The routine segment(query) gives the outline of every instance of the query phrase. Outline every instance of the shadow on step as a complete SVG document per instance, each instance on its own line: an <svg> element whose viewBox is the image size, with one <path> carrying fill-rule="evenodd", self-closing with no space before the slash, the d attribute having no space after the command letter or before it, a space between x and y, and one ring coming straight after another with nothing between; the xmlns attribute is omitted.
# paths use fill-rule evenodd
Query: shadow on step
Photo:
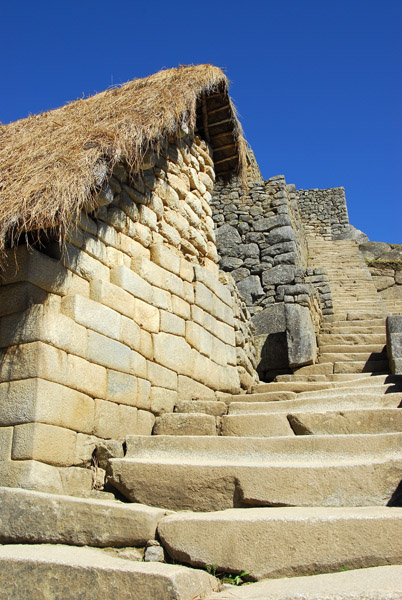
<svg viewBox="0 0 402 600"><path fill-rule="evenodd" d="M387 504L387 506L392 507L402 507L402 481L401 481Z"/></svg>

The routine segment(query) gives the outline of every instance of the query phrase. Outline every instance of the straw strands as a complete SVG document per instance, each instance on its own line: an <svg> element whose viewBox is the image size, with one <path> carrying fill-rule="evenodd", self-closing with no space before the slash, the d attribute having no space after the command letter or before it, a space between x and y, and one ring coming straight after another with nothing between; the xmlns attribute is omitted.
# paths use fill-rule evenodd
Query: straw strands
<svg viewBox="0 0 402 600"><path fill-rule="evenodd" d="M75 225L83 208L88 212L95 208L95 195L103 181L99 179L99 171L105 170L108 175L117 161L124 160L130 167L133 175L140 170L143 157L148 150L158 151L167 136L175 136L185 124L193 131L196 125L198 103L203 96L218 92L227 95L228 80L219 68L209 65L199 65L166 70L142 79L136 79L117 88L110 89L87 99L77 100L57 109L0 127L0 255L26 232L54 227L61 242L67 231ZM239 156L240 175L246 160L241 128L230 100L233 137Z"/></svg>

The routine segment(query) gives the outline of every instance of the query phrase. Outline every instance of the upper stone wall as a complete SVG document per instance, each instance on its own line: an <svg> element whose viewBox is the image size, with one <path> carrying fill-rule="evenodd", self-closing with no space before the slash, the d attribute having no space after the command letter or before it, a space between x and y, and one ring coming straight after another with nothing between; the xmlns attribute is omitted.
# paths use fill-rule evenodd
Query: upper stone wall
<svg viewBox="0 0 402 600"><path fill-rule="evenodd" d="M339 235L349 232L349 222L344 187L337 188L302 190L304 189L295 190L300 213L304 228L305 235L330 240Z"/></svg>

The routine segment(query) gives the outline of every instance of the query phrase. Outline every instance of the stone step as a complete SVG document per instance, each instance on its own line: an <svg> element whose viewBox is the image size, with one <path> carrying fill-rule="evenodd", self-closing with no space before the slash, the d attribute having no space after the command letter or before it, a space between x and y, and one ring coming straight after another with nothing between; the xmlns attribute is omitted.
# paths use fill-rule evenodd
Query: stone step
<svg viewBox="0 0 402 600"><path fill-rule="evenodd" d="M82 600L91 600L103 598L117 598L121 600L143 600L147 599L170 600L192 600L200 595L208 595L219 587L217 580L205 571L182 566L157 562L137 562L116 557L99 549L46 544L38 545L23 545L13 544L0 547L0 598L22 600L78 598Z"/></svg>
<svg viewBox="0 0 402 600"><path fill-rule="evenodd" d="M370 355L373 353L378 354L383 354L386 352L386 348L382 342L378 344L327 344L319 345L320 354L343 353L362 353Z"/></svg>
<svg viewBox="0 0 402 600"><path fill-rule="evenodd" d="M331 600L400 600L402 596L402 565L391 565L348 570L347 565L341 565L342 571L328 574L301 576L289 578L269 579L241 586L226 585L224 591L212 593L208 600Z"/></svg>
<svg viewBox="0 0 402 600"><path fill-rule="evenodd" d="M237 506L350 506L385 505L394 497L401 478L402 466L402 433L389 434L274 437L270 438L212 437L137 436L127 438L127 454L124 459L111 459L111 483L131 501L177 510L209 511Z"/></svg>
<svg viewBox="0 0 402 600"><path fill-rule="evenodd" d="M305 372L303 367L292 374L287 374L276 376L275 380L276 382L287 381L309 381L313 382L315 381L320 382L353 381L351 377L358 377L359 379L371 377L370 373L335 374L331 372L327 374L312 374L308 371ZM333 371L334 363L323 363L323 365L331 365ZM319 363L313 366L321 366Z"/></svg>
<svg viewBox="0 0 402 600"><path fill-rule="evenodd" d="M216 400L191 400L187 401L178 401L174 408L174 413L202 413L212 415L216 417L221 416L227 412L227 405L225 402Z"/></svg>
<svg viewBox="0 0 402 600"><path fill-rule="evenodd" d="M320 363L322 364L315 363L317 364L307 365L296 369L291 377L295 377L297 375L320 375L325 377L326 375L333 374L333 363ZM278 381L280 380L277 376L276 380Z"/></svg>
<svg viewBox="0 0 402 600"><path fill-rule="evenodd" d="M323 321L321 328L322 329L329 333L340 333L339 329L340 330L347 328L352 330L352 333L359 333L359 331L362 333L385 333L385 322L383 323L378 319L377 324L367 325L362 324L358 321L343 321L341 320L337 321L333 320L327 321ZM374 319L370 322L374 324Z"/></svg>
<svg viewBox="0 0 402 600"><path fill-rule="evenodd" d="M330 353L320 352L318 359L319 363L326 363L330 362L334 363L339 362L354 362L358 361L366 363L371 362L378 361L382 361L386 363L385 369L387 370L388 362L386 354L383 350L380 352L372 352L356 351L355 353L353 347L350 347L352 351L346 352L336 352Z"/></svg>
<svg viewBox="0 0 402 600"><path fill-rule="evenodd" d="M374 327L381 327L384 332L385 330L385 319L381 317L382 318L371 318L373 317L363 320L357 320L345 319L333 320L327 323L325 323L325 327L331 329L331 330L338 327L355 327L361 328L363 333L369 328Z"/></svg>
<svg viewBox="0 0 402 600"><path fill-rule="evenodd" d="M349 410L355 409L388 408L398 408L402 407L402 393L396 393L385 394L379 393L364 393L356 391L354 394L349 393L342 395L297 395L296 399L273 402L266 402L262 401L256 402L234 402L229 405L229 415L248 413L273 414L276 413L290 413L299 411L318 412Z"/></svg>
<svg viewBox="0 0 402 600"><path fill-rule="evenodd" d="M342 570L346 568L353 569L402 563L402 509L381 507L335 508L317 507L313 508L272 508L234 509L206 514L186 513L167 517L159 523L158 530L161 541L175 560L196 566L216 565L217 570L236 573L247 571L253 579L292 577ZM320 600L336 598L330 589L330 596L320 596ZM294 598L306 598L297 593ZM375 597L370 595L365 600Z"/></svg>
<svg viewBox="0 0 402 600"><path fill-rule="evenodd" d="M135 504L72 497L13 488L0 487L1 521L0 544L9 543L18 544L23 543L64 544L82 546L82 545L106 547L144 546L148 540L155 539L157 522L167 514L166 510Z"/></svg>
<svg viewBox="0 0 402 600"><path fill-rule="evenodd" d="M360 410L351 409L339 411L328 411L323 413L315 412L278 412L271 414L264 414L256 412L244 412L240 414L232 414L222 417L221 430L221 435L243 437L266 437L300 435L329 435L352 434L368 434L402 432L402 410L398 408L384 409L366 409Z"/></svg>
<svg viewBox="0 0 402 600"><path fill-rule="evenodd" d="M196 436L200 435L211 436L217 435L217 426L216 417L212 415L199 413L166 413L156 418L153 430L153 435L191 436Z"/></svg>
<svg viewBox="0 0 402 600"><path fill-rule="evenodd" d="M352 312L348 310L342 311L337 311L335 306L334 311L334 318L336 322L336 320L343 321L345 320L353 322L353 321L357 322L360 320L368 320L370 317L373 318L373 311L362 312L358 311L358 312L354 311ZM386 313L384 310L383 317L385 321Z"/></svg>
<svg viewBox="0 0 402 600"><path fill-rule="evenodd" d="M340 361L334 363L334 373L360 373L364 372L377 373L385 373L389 372L389 365L388 360L376 360L378 359L370 360L364 361Z"/></svg>
<svg viewBox="0 0 402 600"><path fill-rule="evenodd" d="M318 335L317 339L319 347L322 348L328 345L362 345L384 345L386 341L385 331L379 334L355 333L326 333Z"/></svg>
<svg viewBox="0 0 402 600"><path fill-rule="evenodd" d="M350 375L357 375L357 377L345 381L309 382L296 381L263 383L257 384L252 387L252 393L291 391L298 393L312 391L331 389L338 389L357 386L361 387L382 386L387 386L393 389L389 391L399 391L402 387L402 376L393 376L388 374L380 375L374 375L369 377L365 376L358 376L364 374L356 373L350 373Z"/></svg>

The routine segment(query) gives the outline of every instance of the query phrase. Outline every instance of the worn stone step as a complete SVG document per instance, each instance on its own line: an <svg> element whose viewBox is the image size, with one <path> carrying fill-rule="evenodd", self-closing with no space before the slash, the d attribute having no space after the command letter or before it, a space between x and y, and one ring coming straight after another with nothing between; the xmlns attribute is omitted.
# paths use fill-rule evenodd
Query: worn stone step
<svg viewBox="0 0 402 600"><path fill-rule="evenodd" d="M378 409L348 410L320 413L288 413L287 418L292 429L296 435L323 435L356 434L374 434L381 433L402 432L402 410L399 408L391 408L389 409Z"/></svg>
<svg viewBox="0 0 402 600"><path fill-rule="evenodd" d="M323 375L325 376L329 374L333 374L333 363L323 363L319 364L317 363L310 365L304 366L294 370L294 375Z"/></svg>
<svg viewBox="0 0 402 600"><path fill-rule="evenodd" d="M332 327L342 327L347 326L360 327L365 329L372 327L385 327L385 317L376 317L375 315L371 315L371 318L364 320L352 320L347 318L343 318L337 319L334 317L332 317L331 321L325 323L326 326Z"/></svg>
<svg viewBox="0 0 402 600"><path fill-rule="evenodd" d="M402 410L398 408L390 409L374 409L356 410L352 409L339 411L313 412L291 412L264 414L253 412L227 415L222 418L221 435L244 437L266 437L300 435L329 435L352 434L368 434L402 432Z"/></svg>
<svg viewBox="0 0 402 600"><path fill-rule="evenodd" d="M153 430L153 435L164 435L193 436L203 435L210 436L217 435L216 422L216 417L212 415L199 413L166 413L156 418Z"/></svg>
<svg viewBox="0 0 402 600"><path fill-rule="evenodd" d="M316 461L305 461L295 454L289 463L264 461L243 463L234 456L230 463L218 459L186 461L173 456L168 459L113 459L112 483L128 500L180 511L189 510L206 512L234 507L259 506L384 506L396 496L402 473L402 458L369 458L361 457L348 460L339 458L327 459L317 456ZM219 440L233 440L238 443L242 440L282 440L319 439L319 435L269 438L246 438L220 437ZM347 439L351 436L340 436Z"/></svg>
<svg viewBox="0 0 402 600"><path fill-rule="evenodd" d="M371 377L371 373L361 373L343 374L339 374L329 373L324 375L318 374L310 374L307 370L306 374L299 374L299 372L304 373L303 368L301 368L294 372L294 374L290 374L280 375L275 378L275 382L288 381L286 382L293 381L330 382L343 381L352 381L352 377L359 377L359 379L367 377ZM333 363L323 363L326 364L331 364L333 369Z"/></svg>
<svg viewBox="0 0 402 600"><path fill-rule="evenodd" d="M216 417L221 416L227 412L227 405L225 402L216 400L180 400L175 404L174 411L176 413L202 413L215 416Z"/></svg>
<svg viewBox="0 0 402 600"><path fill-rule="evenodd" d="M328 381L328 375L320 374L299 374L293 373L295 374L289 374L279 375L274 378L276 382L302 381L309 382L324 382ZM332 367L333 369L333 364Z"/></svg>
<svg viewBox="0 0 402 600"><path fill-rule="evenodd" d="M332 323L330 321L326 321L322 323L320 335L327 334L345 334L349 335L350 334L365 335L369 334L371 335L375 334L384 336L382 339L386 338L385 337L385 325L370 326L364 327L357 326L357 325L350 322L350 325L337 325L331 328L327 326Z"/></svg>
<svg viewBox="0 0 402 600"><path fill-rule="evenodd" d="M266 438L216 437L172 437L168 436L127 438L127 458L111 460L111 483L130 500L175 510L209 511L239 506L347 506L384 505L394 498L401 479L402 467L402 433L366 435L299 436Z"/></svg>
<svg viewBox="0 0 402 600"><path fill-rule="evenodd" d="M369 355L373 354L372 353L385 355L386 349L384 346L384 343L374 344L346 344L325 344L319 345L319 350L321 355L325 354L342 353L340 354L350 353L359 354L363 353Z"/></svg>
<svg viewBox="0 0 402 600"><path fill-rule="evenodd" d="M246 394L241 394L230 396L226 399L227 404L235 403L240 402L274 402L293 399L297 397L297 393L293 391L275 391L269 392Z"/></svg>
<svg viewBox="0 0 402 600"><path fill-rule="evenodd" d="M13 488L0 487L0 543L28 543L83 545L105 547L143 546L149 540L154 539L158 521L167 514L165 510L142 505L72 497Z"/></svg>
<svg viewBox="0 0 402 600"><path fill-rule="evenodd" d="M380 393L367 393L358 392L341 395L298 395L296 399L287 401L271 402L247 402L231 403L229 407L229 414L232 415L246 413L272 414L277 413L289 413L297 411L307 411L311 412L341 410L381 408L398 408L402 407L402 395L399 393L384 394Z"/></svg>
<svg viewBox="0 0 402 600"><path fill-rule="evenodd" d="M154 562L136 562L112 556L99 549L83 548L61 545L22 545L14 544L0 547L0 599L5 600L13 599L22 600L78 598L82 600L92 600L100 598L119 598L119 600L143 600L147 599L170 600L193 600L199 595L208 595L219 587L217 580L205 571L177 565Z"/></svg>
<svg viewBox="0 0 402 600"><path fill-rule="evenodd" d="M370 362L381 361L386 364L385 370L389 369L388 368L388 362L386 354L383 350L380 352L355 352L352 346L349 352L332 352L334 353L326 352L320 352L318 358L319 362L327 363L330 362L334 363L339 362L362 362L366 363Z"/></svg>
<svg viewBox="0 0 402 600"><path fill-rule="evenodd" d="M273 579L265 579L261 581L241 586L227 585L223 591L212 593L208 600L352 600L400 600L402 596L402 565L388 565L375 567L347 570L347 566L341 566L342 571L334 573Z"/></svg>
<svg viewBox="0 0 402 600"><path fill-rule="evenodd" d="M222 419L220 435L225 436L248 437L266 437L293 436L295 434L290 424L286 413L267 414L255 413L247 413L245 412L241 414L225 415Z"/></svg>
<svg viewBox="0 0 402 600"><path fill-rule="evenodd" d="M386 341L385 329L381 334L353 333L347 334L327 333L318 335L317 341L320 348L324 348L325 346L336 345L384 345Z"/></svg>
<svg viewBox="0 0 402 600"><path fill-rule="evenodd" d="M246 510L234 509L206 514L186 513L167 517L158 525L158 532L162 542L174 559L196 566L216 565L217 570L238 573L247 570L253 579L303 576L346 569L363 568L379 565L398 564L402 562L402 509L381 507L337 508L311 508L255 508Z"/></svg>
<svg viewBox="0 0 402 600"><path fill-rule="evenodd" d="M389 372L389 365L388 360L370 360L364 361L340 361L334 363L334 373L358 373L362 372L379 373L385 373Z"/></svg>
<svg viewBox="0 0 402 600"><path fill-rule="evenodd" d="M297 393L330 389L339 389L347 387L353 387L357 386L362 387L380 386L385 385L392 388L392 391L399 391L402 387L402 377L398 376L392 376L388 374L380 375L375 375L368 377L359 377L360 373L356 372L349 375L356 375L356 378L343 381L311 382L294 381L286 382L275 382L258 384L252 387L252 392L255 393L293 391Z"/></svg>

